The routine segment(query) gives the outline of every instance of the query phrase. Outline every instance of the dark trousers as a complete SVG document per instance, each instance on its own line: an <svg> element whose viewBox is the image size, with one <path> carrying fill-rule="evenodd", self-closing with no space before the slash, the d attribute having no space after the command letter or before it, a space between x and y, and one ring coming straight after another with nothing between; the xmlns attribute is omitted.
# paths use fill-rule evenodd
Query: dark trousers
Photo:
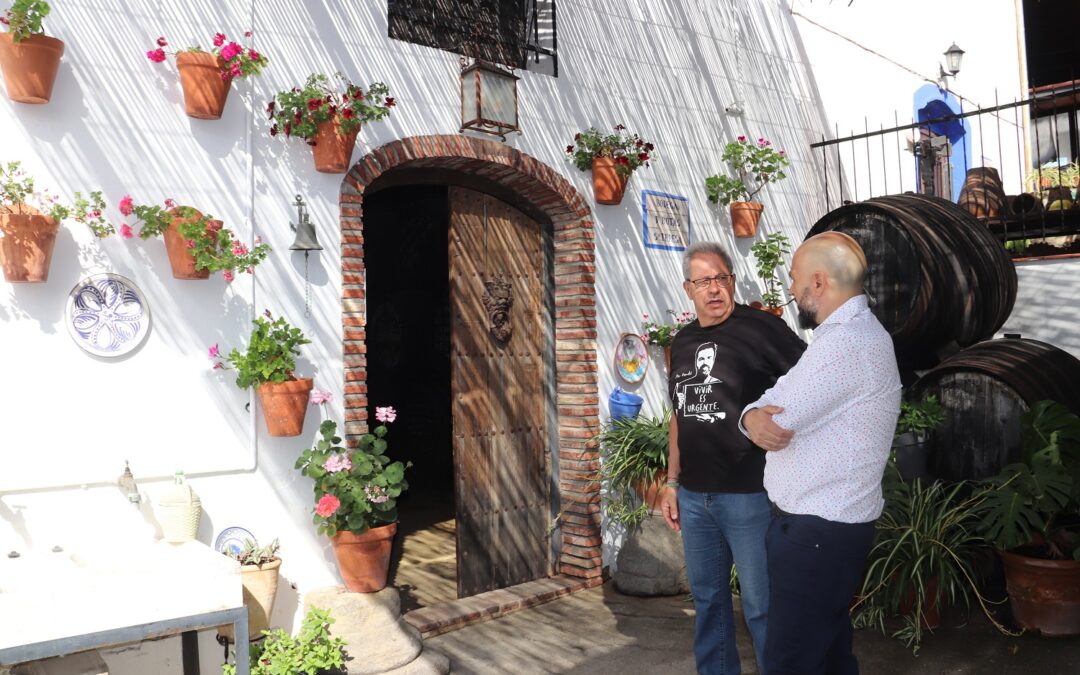
<svg viewBox="0 0 1080 675"><path fill-rule="evenodd" d="M847 524L830 521L814 516L775 512L767 533L766 543L770 584L768 628L765 650L765 674L770 675L857 675L858 665L852 651L853 630L849 614L850 602L861 581L874 534L874 523Z"/></svg>

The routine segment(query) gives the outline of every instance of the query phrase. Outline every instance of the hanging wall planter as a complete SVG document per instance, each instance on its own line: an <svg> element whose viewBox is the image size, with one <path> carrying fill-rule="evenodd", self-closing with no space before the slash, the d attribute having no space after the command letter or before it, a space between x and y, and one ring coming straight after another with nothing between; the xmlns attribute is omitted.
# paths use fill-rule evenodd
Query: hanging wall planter
<svg viewBox="0 0 1080 675"><path fill-rule="evenodd" d="M751 238L756 235L757 227L764 208L762 204L755 202L731 202L729 210L733 231L736 237L743 238Z"/></svg>
<svg viewBox="0 0 1080 675"><path fill-rule="evenodd" d="M187 245L188 240L179 233L179 228L181 224L195 223L204 217L202 213L195 209L188 207L177 207L169 211L173 218L170 224L162 233L172 273L173 278L184 280L201 280L209 278L209 269L196 267L196 260L192 248ZM221 221L210 221L215 222L220 225Z"/></svg>
<svg viewBox="0 0 1080 675"><path fill-rule="evenodd" d="M629 134L624 125L618 124L613 128L614 134L605 134L592 127L575 135L574 143L565 147L568 157L580 171L592 171L594 200L599 204L616 205L621 204L627 182L635 170L642 166L650 166L654 145L646 142L636 134Z"/></svg>
<svg viewBox="0 0 1080 675"><path fill-rule="evenodd" d="M13 209L4 206L0 212L0 259L2 263L5 281L12 283L47 282L52 255L59 226L59 220L38 213L35 209L26 206Z"/></svg>
<svg viewBox="0 0 1080 675"><path fill-rule="evenodd" d="M301 378L283 382L266 382L258 385L256 389L268 433L275 437L291 437L301 435L309 399L313 386L313 378Z"/></svg>
<svg viewBox="0 0 1080 675"><path fill-rule="evenodd" d="M33 35L19 42L14 40L14 32L0 33L0 67L3 73L8 96L13 101L30 104L47 104L51 98L53 87L65 46L61 40L41 34Z"/></svg>
<svg viewBox="0 0 1080 675"><path fill-rule="evenodd" d="M381 82L371 83L366 91L338 73L336 88L329 77L319 74L310 75L303 86L279 92L266 108L271 122L270 135L302 138L311 145L317 171L325 173L346 173L351 165L351 157L357 136L363 123L382 120L390 114L390 108L396 106L395 99L389 96L389 87Z"/></svg>
<svg viewBox="0 0 1080 675"><path fill-rule="evenodd" d="M220 119L229 93L231 82L221 76L226 67L224 61L219 57L207 52L180 52L176 57L185 104L185 111L188 116L198 119L211 120Z"/></svg>
<svg viewBox="0 0 1080 675"><path fill-rule="evenodd" d="M770 141L764 138L758 138L755 144L745 136L739 136L737 140L727 144L721 157L734 171L735 177L719 174L705 178L706 195L710 202L728 205L735 237L745 238L754 237L764 206L752 200L766 185L786 177L783 168L791 164L784 150L774 150Z"/></svg>

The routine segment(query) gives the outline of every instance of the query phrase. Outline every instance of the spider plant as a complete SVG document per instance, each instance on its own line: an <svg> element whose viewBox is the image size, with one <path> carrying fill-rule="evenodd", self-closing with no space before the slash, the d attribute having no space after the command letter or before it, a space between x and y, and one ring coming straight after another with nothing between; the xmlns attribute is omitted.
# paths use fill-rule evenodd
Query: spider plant
<svg viewBox="0 0 1080 675"><path fill-rule="evenodd" d="M666 409L659 417L648 417L641 415L631 418L622 418L610 420L595 438L599 443L602 451L601 466L595 478L606 487L602 497L606 515L614 521L628 527L636 526L650 514L648 504L638 497L635 491L640 486L646 486L655 481L658 473L666 472L669 440L670 409Z"/></svg>

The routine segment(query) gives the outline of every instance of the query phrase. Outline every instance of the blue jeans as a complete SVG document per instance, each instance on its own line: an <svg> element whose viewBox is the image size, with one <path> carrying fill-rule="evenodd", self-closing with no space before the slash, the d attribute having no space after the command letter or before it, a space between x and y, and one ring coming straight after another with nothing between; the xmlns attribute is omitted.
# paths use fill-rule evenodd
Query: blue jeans
<svg viewBox="0 0 1080 675"><path fill-rule="evenodd" d="M698 672L702 675L739 675L741 668L736 643L736 634L730 589L730 570L734 561L740 584L743 614L752 637L759 670L763 669L769 594L765 537L772 516L766 493L699 493L680 488L678 492L679 518L681 524L687 571L696 611L694 648Z"/></svg>

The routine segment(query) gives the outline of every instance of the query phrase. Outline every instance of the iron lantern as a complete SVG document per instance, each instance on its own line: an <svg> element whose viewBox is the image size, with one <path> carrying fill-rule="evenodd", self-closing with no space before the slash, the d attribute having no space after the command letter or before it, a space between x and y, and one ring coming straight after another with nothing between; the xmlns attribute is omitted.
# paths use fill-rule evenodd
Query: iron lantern
<svg viewBox="0 0 1080 675"><path fill-rule="evenodd" d="M946 59L946 69L951 76L957 75L961 68L962 58L965 52L954 43L943 53Z"/></svg>
<svg viewBox="0 0 1080 675"><path fill-rule="evenodd" d="M472 130L497 135L504 141L507 133L520 131L518 117L517 84L518 77L511 72L491 63L477 59L468 62L462 57L461 84L461 131Z"/></svg>

